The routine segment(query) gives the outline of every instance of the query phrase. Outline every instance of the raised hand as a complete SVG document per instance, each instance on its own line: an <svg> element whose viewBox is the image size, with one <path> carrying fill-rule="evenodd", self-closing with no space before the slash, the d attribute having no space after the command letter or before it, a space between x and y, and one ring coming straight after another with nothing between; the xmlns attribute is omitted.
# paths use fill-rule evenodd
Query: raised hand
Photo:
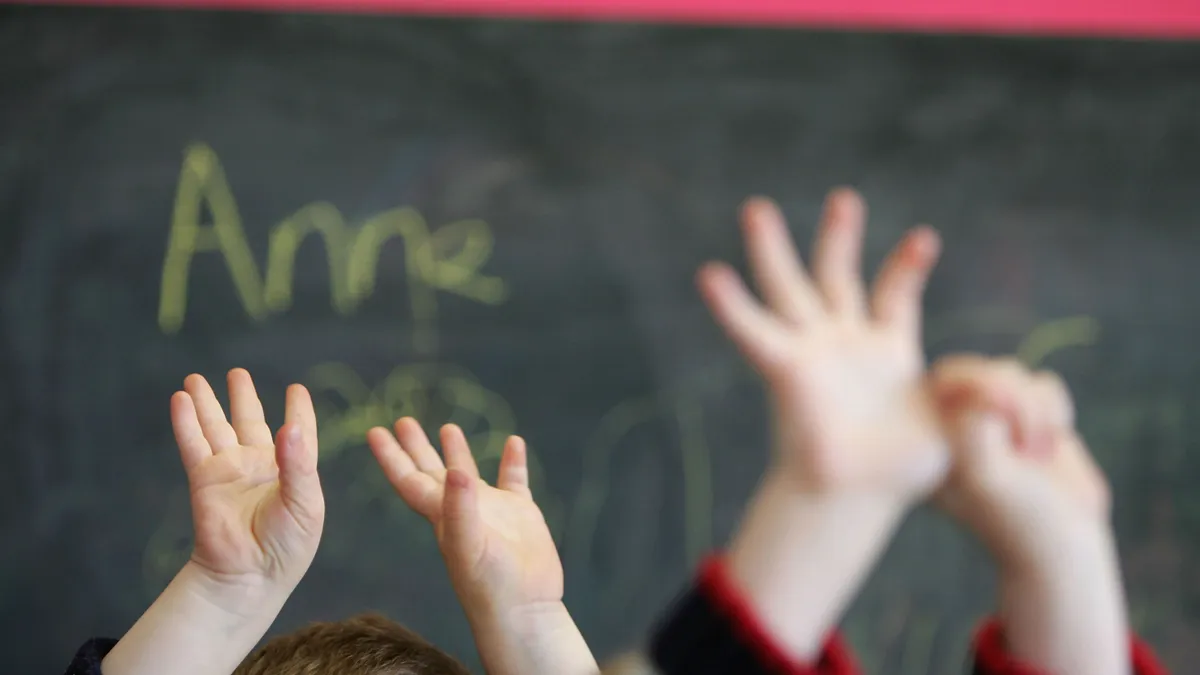
<svg viewBox="0 0 1200 675"><path fill-rule="evenodd" d="M416 421L406 417L395 424L395 437L384 428L371 429L367 441L390 483L405 502L432 523L453 584L469 620L484 664L491 675L518 675L542 672L569 675L595 675L597 664L562 602L564 587L563 568L547 524L530 491L525 442L517 436L509 437L502 455L497 482L494 488L482 479L461 428L454 425L443 426L440 436L445 462Z"/></svg>
<svg viewBox="0 0 1200 675"><path fill-rule="evenodd" d="M1110 504L1108 484L1074 427L1074 407L1069 393L1059 376L1049 372L1032 372L1015 360L965 355L943 358L931 370L930 383L940 411L948 421L956 451L949 479L939 495L951 511L972 523L997 554L1016 564L1031 564L1030 556L1052 555L1054 551L1038 551L1037 539L1039 524L1060 524L1064 527L1107 527Z"/></svg>
<svg viewBox="0 0 1200 675"><path fill-rule="evenodd" d="M449 424L440 433L445 462L414 418L403 418L395 424L395 437L384 428L371 429L367 440L383 471L401 498L433 525L449 572L464 604L484 600L510 606L561 601L563 594L563 570L551 533L529 489L525 441L516 436L510 437L503 451L496 487L482 479L461 428Z"/></svg>
<svg viewBox="0 0 1200 675"><path fill-rule="evenodd" d="M885 260L869 298L861 278L861 252L865 221L865 206L857 194L844 188L830 194L816 239L812 275L808 273L794 247L780 210L765 199L751 199L743 209L743 228L750 267L764 302L757 301L729 266L713 262L702 269L697 282L716 319L766 381L771 391L779 460L793 478L812 491L885 487L908 496L929 492L943 476L947 462L942 435L923 386L924 361L920 341L921 301L924 286L941 247L935 231L925 226L912 230Z"/></svg>
<svg viewBox="0 0 1200 675"><path fill-rule="evenodd" d="M287 391L286 422L274 439L248 372L236 368L228 374L232 425L205 378L191 374L171 400L171 420L190 488L195 544L191 559L103 661L104 675L229 675L262 638L313 561L324 524L324 501L317 473L318 452L316 422L309 393L296 384Z"/></svg>
<svg viewBox="0 0 1200 675"><path fill-rule="evenodd" d="M925 387L920 337L921 295L940 248L939 238L929 227L913 229L886 259L869 298L859 271L866 210L857 193L844 189L830 193L817 235L811 276L799 258L779 209L764 198L747 201L741 217L750 267L763 299L760 303L726 264L708 264L698 275L700 289L717 320L765 380L770 393L776 457L732 541L726 559L732 579L741 588L764 626L795 661L810 664L821 658L822 645L908 509L942 480L948 464L948 453L940 424Z"/></svg>
<svg viewBox="0 0 1200 675"><path fill-rule="evenodd" d="M1017 362L968 355L944 358L935 365L930 376L931 389L951 435L954 463L938 501L974 531L992 552L1000 568L1000 617L1009 649L1014 657L1045 672L1094 675L1127 673L1130 665L1128 627L1118 559L1109 521L1110 501L1108 484L1074 427L1072 399L1062 381L1050 372L1033 373Z"/></svg>
<svg viewBox="0 0 1200 675"><path fill-rule="evenodd" d="M317 472L318 453L316 420L309 394L303 386L293 384L287 391L285 423L274 438L248 371L236 369L228 373L231 415L228 420L213 390L202 376L193 374L186 379L184 390L175 394L171 402L172 423L189 484L195 532L193 563L219 580L246 581L257 579L294 585L305 574L316 553L324 522L324 500Z"/></svg>

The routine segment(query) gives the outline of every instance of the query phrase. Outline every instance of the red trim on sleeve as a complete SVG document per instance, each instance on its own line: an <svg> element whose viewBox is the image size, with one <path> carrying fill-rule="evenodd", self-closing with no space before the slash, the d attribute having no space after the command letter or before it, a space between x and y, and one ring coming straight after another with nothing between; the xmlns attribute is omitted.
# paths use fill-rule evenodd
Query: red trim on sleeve
<svg viewBox="0 0 1200 675"><path fill-rule="evenodd" d="M729 619L737 637L752 648L769 671L789 675L858 675L859 669L849 648L836 632L831 634L823 647L820 659L815 665L799 663L786 654L757 618L754 611L732 579L725 563L721 558L714 556L704 560L699 573L698 586L718 610Z"/></svg>
<svg viewBox="0 0 1200 675"><path fill-rule="evenodd" d="M974 642L975 675L1045 675L1044 672L1033 666L1018 661L1007 652L1003 630L999 621L992 619L984 623L977 632ZM1170 675L1157 659L1149 646L1134 636L1131 640L1131 655L1134 675Z"/></svg>
<svg viewBox="0 0 1200 675"><path fill-rule="evenodd" d="M1131 646L1131 655L1133 663L1134 675L1169 675L1167 668L1158 660L1150 646L1135 636L1133 636Z"/></svg>

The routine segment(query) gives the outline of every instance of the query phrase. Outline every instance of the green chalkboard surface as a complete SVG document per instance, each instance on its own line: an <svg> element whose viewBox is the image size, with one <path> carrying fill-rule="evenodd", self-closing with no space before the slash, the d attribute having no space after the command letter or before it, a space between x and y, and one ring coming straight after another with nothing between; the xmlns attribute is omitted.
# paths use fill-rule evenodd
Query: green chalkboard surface
<svg viewBox="0 0 1200 675"><path fill-rule="evenodd" d="M861 187L874 210L867 251L872 265L909 225L930 221L944 232L947 253L929 289L927 342L931 355L967 348L1010 353L1063 372L1079 399L1081 426L1114 483L1118 527L1136 624L1180 673L1200 657L1200 268L1200 44L842 34L801 31L5 7L0 13L0 650L11 673L57 672L85 637L122 634L188 555L186 488L168 425L168 398L192 370L218 380L234 365L250 369L277 424L286 383L306 382L318 400L329 519L319 558L274 629L381 609L473 664L478 663L428 529L391 492L362 443L367 428L413 412L432 427L451 419L464 425L491 470L503 436L517 430L530 440L537 492L565 557L569 604L600 656L635 644L702 554L726 541L765 463L767 444L762 393L692 291L692 270L709 257L741 261L735 207L751 192L776 196L806 240L826 189L845 182ZM933 513L918 513L901 532L844 625L871 672L947 675L960 671L970 628L991 607L992 571L976 545Z"/></svg>

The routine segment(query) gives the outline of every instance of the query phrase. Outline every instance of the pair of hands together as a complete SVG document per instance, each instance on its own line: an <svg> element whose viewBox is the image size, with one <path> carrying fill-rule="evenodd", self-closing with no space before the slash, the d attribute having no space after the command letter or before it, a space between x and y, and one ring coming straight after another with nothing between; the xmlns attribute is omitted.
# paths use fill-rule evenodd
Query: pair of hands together
<svg viewBox="0 0 1200 675"><path fill-rule="evenodd" d="M793 481L797 491L813 494L867 492L903 507L931 496L976 531L1004 565L1032 566L1044 555L1030 521L1049 520L1065 526L1106 527L1109 510L1107 484L1075 430L1072 399L1059 377L1049 372L1031 372L1017 361L968 355L945 357L927 370L920 339L922 293L941 246L937 234L926 226L911 230L887 257L869 294L861 280L860 261L866 207L852 190L831 193L816 240L812 273L803 267L778 208L764 200L749 201L743 219L750 266L764 302L757 301L728 266L713 263L702 270L698 281L715 317L767 383L772 393L778 472Z"/></svg>
<svg viewBox="0 0 1200 675"><path fill-rule="evenodd" d="M705 267L698 277L702 293L719 323L766 382L771 393L776 459L731 548L731 569L764 621L794 658L810 661L819 654L822 642L909 508L930 498L975 533L994 556L1001 574L1000 620L1014 657L1047 673L1125 673L1129 663L1123 593L1109 523L1108 485L1075 429L1071 397L1057 375L1030 371L1016 361L968 355L946 357L927 369L920 338L922 293L940 250L939 236L926 226L911 230L886 258L869 292L860 271L866 207L853 191L837 189L830 196L815 240L811 272L801 263L778 207L764 200L750 200L743 211L743 227L750 269L762 300L756 299L731 269L718 263Z"/></svg>

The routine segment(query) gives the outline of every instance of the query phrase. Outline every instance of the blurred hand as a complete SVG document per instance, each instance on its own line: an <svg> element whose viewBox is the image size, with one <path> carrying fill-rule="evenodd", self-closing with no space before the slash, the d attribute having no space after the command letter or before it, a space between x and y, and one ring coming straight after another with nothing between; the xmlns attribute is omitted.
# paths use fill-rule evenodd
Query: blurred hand
<svg viewBox="0 0 1200 675"><path fill-rule="evenodd" d="M1029 568L1046 563L1074 530L1107 530L1110 505L1108 484L1075 429L1072 399L1061 379L1049 372L1033 373L1017 361L966 355L943 358L931 369L930 382L941 413L946 420L956 454L953 468L939 496L948 510L971 526L1005 566Z"/></svg>
<svg viewBox="0 0 1200 675"><path fill-rule="evenodd" d="M860 269L866 207L855 192L843 189L830 194L814 246L813 272L810 277L794 247L780 210L764 199L749 200L743 211L743 228L750 267L764 301L761 305L726 264L708 264L699 275L700 288L716 319L766 381L771 394L779 466L801 486L815 492L867 489L882 490L909 499L924 495L941 481L948 463L942 432L923 385L924 363L920 340L921 295L941 245L934 230L924 227L911 230L885 261L868 300Z"/></svg>
<svg viewBox="0 0 1200 675"><path fill-rule="evenodd" d="M1000 566L1000 621L1011 656L1042 671L1072 675L1122 675L1130 670L1128 622L1117 552L1109 521L1110 499L1109 486L1074 427L1072 400L1061 380L1051 373L1031 373L1018 362L974 356L945 357L931 370L930 383L952 441L954 465L938 498L945 508L971 528L992 552Z"/></svg>
<svg viewBox="0 0 1200 675"><path fill-rule="evenodd" d="M942 481L949 461L941 424L926 391L920 337L921 295L941 245L935 231L924 227L911 230L886 259L869 297L860 274L866 209L856 192L838 189L829 195L814 246L812 275L804 268L778 207L762 198L748 201L741 219L750 267L763 301L756 300L729 266L711 263L699 273L699 286L716 319L767 383L773 416L775 460L748 509L727 553L731 574L768 631L797 663L811 663L818 658L825 640L884 548L907 509Z"/></svg>

